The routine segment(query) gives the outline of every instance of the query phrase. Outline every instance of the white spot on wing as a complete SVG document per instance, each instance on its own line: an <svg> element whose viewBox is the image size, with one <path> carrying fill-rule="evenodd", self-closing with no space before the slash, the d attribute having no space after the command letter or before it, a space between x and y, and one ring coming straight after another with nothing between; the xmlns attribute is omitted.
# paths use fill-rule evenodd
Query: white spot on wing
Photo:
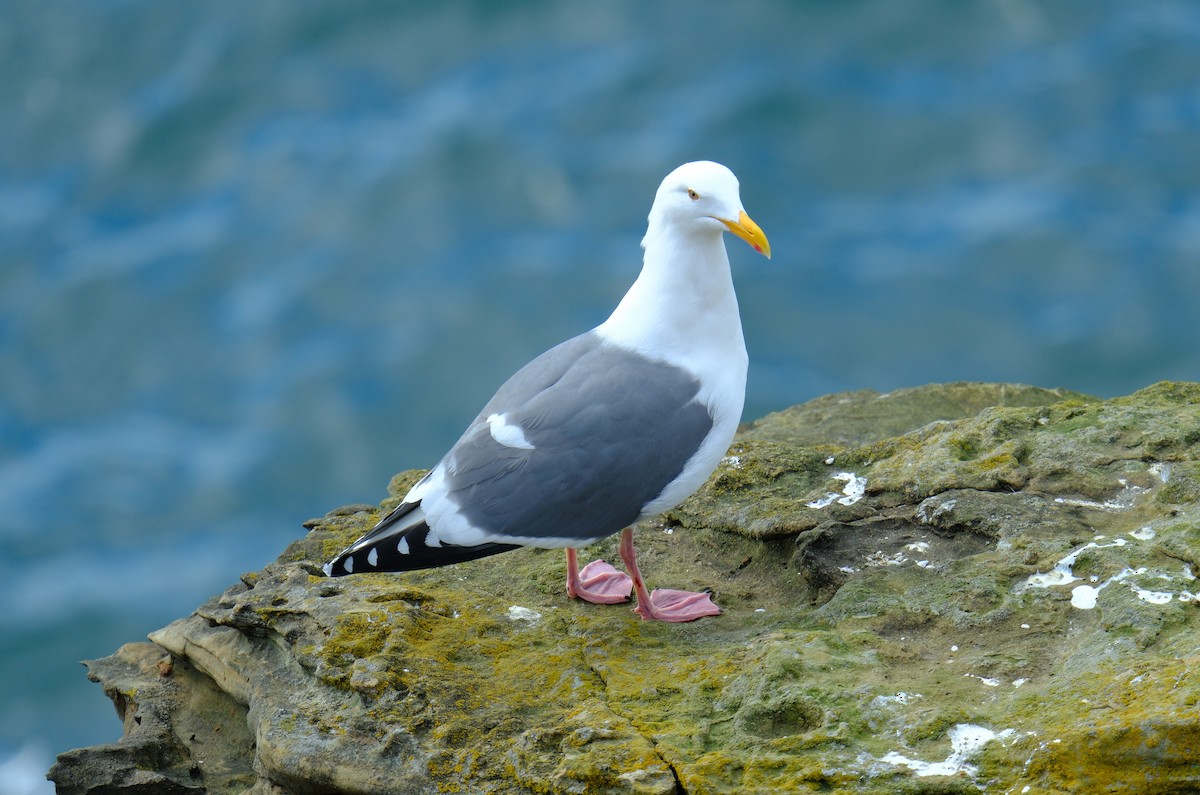
<svg viewBox="0 0 1200 795"><path fill-rule="evenodd" d="M407 555L410 554L409 546L406 538L401 537L397 545L397 551L401 554Z"/></svg>
<svg viewBox="0 0 1200 795"><path fill-rule="evenodd" d="M532 450L535 446L526 439L523 429L518 425L508 423L505 415L493 413L486 418L492 438L500 444L511 448Z"/></svg>
<svg viewBox="0 0 1200 795"><path fill-rule="evenodd" d="M344 568L347 574L353 573L353 565L354 561L352 556L347 556L343 563Z"/></svg>
<svg viewBox="0 0 1200 795"><path fill-rule="evenodd" d="M376 548L372 548L369 553L367 559L368 564L372 567L376 567L378 564L378 552Z"/></svg>

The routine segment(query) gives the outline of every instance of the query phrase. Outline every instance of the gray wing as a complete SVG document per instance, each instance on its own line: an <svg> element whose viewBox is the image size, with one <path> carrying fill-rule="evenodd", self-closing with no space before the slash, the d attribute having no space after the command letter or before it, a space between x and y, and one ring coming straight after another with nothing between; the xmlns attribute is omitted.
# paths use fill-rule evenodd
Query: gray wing
<svg viewBox="0 0 1200 795"><path fill-rule="evenodd" d="M532 361L506 382L444 459L449 498L473 526L501 536L575 540L583 544L616 532L636 521L643 508L676 478L713 428L707 407L696 399L701 384L688 372L603 342L590 332L567 341ZM533 449L514 448L495 441L485 420L493 414L504 414L508 423L518 425Z"/></svg>

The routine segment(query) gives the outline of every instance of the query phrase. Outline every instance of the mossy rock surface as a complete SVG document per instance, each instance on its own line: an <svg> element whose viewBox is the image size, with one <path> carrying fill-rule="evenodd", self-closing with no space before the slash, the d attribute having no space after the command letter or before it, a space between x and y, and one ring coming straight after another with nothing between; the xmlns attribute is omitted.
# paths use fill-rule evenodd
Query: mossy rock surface
<svg viewBox="0 0 1200 795"><path fill-rule="evenodd" d="M713 589L724 614L682 626L642 622L625 607L572 603L562 591L562 553L528 549L436 571L324 579L318 565L378 519L375 506L348 506L320 519L276 560L182 619L90 667L126 717L122 742L65 753L53 772L63 792L132 791L152 778L163 791L418 793L918 793L1170 793L1200 789L1200 430L1200 384L1162 383L1114 401L1014 385L963 384L830 396L748 425L706 487L666 516L635 531L644 570L653 585ZM388 507L419 473L404 473L393 482ZM583 552L615 560L615 538Z"/></svg>

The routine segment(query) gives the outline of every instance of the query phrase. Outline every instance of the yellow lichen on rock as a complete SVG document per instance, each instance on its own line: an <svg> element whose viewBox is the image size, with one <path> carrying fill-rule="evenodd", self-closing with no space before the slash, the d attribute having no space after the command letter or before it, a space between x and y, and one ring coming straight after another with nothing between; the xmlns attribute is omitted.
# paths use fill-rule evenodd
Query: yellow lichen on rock
<svg viewBox="0 0 1200 795"><path fill-rule="evenodd" d="M1200 385L1158 384L1122 400L1090 401L1071 393L1001 385L959 385L828 397L752 424L704 488L661 521L638 527L639 549L656 586L713 589L722 616L682 625L643 622L624 605L596 606L566 599L559 551L524 550L439 570L324 578L319 565L377 520L376 506L348 506L309 524L311 531L271 563L142 644L92 664L96 676L126 707L130 743L156 752L163 783L194 785L188 759L213 759L198 780L327 793L913 793L1168 793L1200 788L1200 685L1193 673L1200 662ZM247 728L234 746L209 733L202 748L176 727L199 725L192 711L207 698ZM106 750L65 757L58 775L72 775L84 759L126 758ZM422 474L410 471L394 478L385 509ZM615 540L606 538L581 554L615 560Z"/></svg>

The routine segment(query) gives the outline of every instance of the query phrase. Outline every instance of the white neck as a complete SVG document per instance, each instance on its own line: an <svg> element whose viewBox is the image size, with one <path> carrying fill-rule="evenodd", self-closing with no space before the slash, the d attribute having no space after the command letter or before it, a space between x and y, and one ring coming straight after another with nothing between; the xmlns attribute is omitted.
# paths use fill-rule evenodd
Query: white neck
<svg viewBox="0 0 1200 795"><path fill-rule="evenodd" d="M725 375L745 380L746 354L738 307L722 233L718 226L681 230L674 224L652 224L642 244L645 250L643 268L637 279L609 318L595 331L609 341L651 357L684 367L695 374L705 376L724 370Z"/></svg>

